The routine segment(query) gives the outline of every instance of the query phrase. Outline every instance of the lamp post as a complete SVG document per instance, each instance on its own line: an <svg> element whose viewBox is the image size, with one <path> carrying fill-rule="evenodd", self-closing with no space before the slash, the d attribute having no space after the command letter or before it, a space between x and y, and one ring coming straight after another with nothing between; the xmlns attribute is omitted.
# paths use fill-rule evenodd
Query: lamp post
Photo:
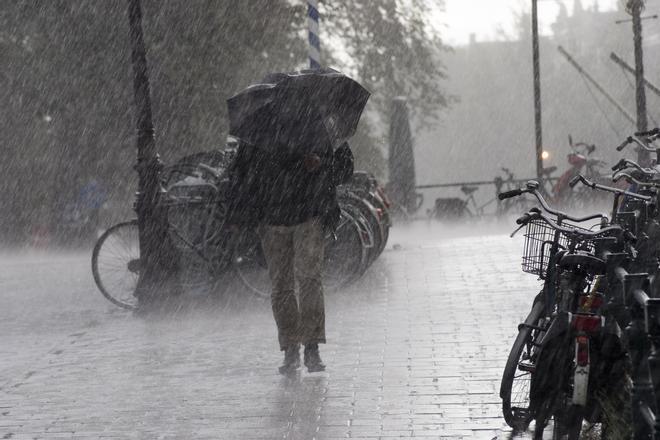
<svg viewBox="0 0 660 440"><path fill-rule="evenodd" d="M163 247L163 228L156 209L159 195L159 176L162 166L155 148L154 131L152 119L150 92L145 48L142 29L142 14L140 0L128 0L128 15L130 30L131 56L137 130L137 161L135 168L138 174L138 190L136 195L135 208L138 220L140 256L140 274L135 295L143 303L154 299L162 284L164 277L161 254Z"/></svg>
<svg viewBox="0 0 660 440"><path fill-rule="evenodd" d="M532 0L532 45L533 67L534 108L535 134L535 143L536 165L537 178L541 179L542 175L543 165L542 152L543 154L542 141L542 119L541 98L540 75L539 47L538 24L538 0Z"/></svg>
<svg viewBox="0 0 660 440"><path fill-rule="evenodd" d="M646 97L644 79L643 52L642 43L642 22L641 13L644 8L644 0L629 0L626 6L632 17L632 24L634 48L636 89L636 104L637 118L636 125L637 131L646 131L648 128L648 120L646 110ZM650 158L647 151L638 149L638 162L641 164L648 164Z"/></svg>

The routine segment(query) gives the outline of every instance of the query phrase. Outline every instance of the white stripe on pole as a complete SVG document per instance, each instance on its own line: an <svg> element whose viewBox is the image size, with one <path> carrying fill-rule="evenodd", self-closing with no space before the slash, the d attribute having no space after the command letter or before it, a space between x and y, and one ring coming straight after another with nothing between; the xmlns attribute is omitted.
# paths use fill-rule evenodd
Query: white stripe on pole
<svg viewBox="0 0 660 440"><path fill-rule="evenodd" d="M312 47L310 47L308 53L310 60L310 67L313 68L320 68L320 63L316 62L317 65L315 67L313 59L314 60L319 60L320 58L320 52L316 49Z"/></svg>
<svg viewBox="0 0 660 440"><path fill-rule="evenodd" d="M310 32L315 35L318 36L319 32L319 23L316 21L310 18L308 20L308 24L309 32Z"/></svg>

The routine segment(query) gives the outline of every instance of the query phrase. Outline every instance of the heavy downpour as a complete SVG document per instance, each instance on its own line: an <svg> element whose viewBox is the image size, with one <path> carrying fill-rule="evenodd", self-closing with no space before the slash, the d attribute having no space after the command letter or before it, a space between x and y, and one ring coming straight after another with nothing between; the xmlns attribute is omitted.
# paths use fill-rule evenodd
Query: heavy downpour
<svg viewBox="0 0 660 440"><path fill-rule="evenodd" d="M660 439L660 264L660 0L7 0L0 2L0 141L2 145L0 206L0 439L277 439L304 440L424 438L433 439Z"/></svg>

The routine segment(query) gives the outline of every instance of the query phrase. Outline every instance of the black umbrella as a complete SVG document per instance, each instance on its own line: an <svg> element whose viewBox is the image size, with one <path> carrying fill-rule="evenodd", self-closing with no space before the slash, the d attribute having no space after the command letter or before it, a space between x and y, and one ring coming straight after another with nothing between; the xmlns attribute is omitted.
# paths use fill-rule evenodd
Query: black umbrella
<svg viewBox="0 0 660 440"><path fill-rule="evenodd" d="M236 95L227 100L230 128L230 135L263 148L280 148L284 145L295 148L308 148L310 139L326 136L333 145L338 145L355 133L361 115L370 93L356 81L333 69L320 69L286 73L275 73L267 75L261 83L250 86Z"/></svg>

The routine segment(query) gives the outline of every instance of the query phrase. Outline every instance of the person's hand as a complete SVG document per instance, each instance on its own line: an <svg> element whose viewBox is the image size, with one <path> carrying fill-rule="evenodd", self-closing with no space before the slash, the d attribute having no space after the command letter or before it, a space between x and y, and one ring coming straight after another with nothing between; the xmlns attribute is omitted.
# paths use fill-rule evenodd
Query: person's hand
<svg viewBox="0 0 660 440"><path fill-rule="evenodd" d="M312 172L317 170L320 166L321 165L321 161L320 157L316 154L312 153L309 153L304 156L303 160L303 164L305 168L308 172Z"/></svg>

